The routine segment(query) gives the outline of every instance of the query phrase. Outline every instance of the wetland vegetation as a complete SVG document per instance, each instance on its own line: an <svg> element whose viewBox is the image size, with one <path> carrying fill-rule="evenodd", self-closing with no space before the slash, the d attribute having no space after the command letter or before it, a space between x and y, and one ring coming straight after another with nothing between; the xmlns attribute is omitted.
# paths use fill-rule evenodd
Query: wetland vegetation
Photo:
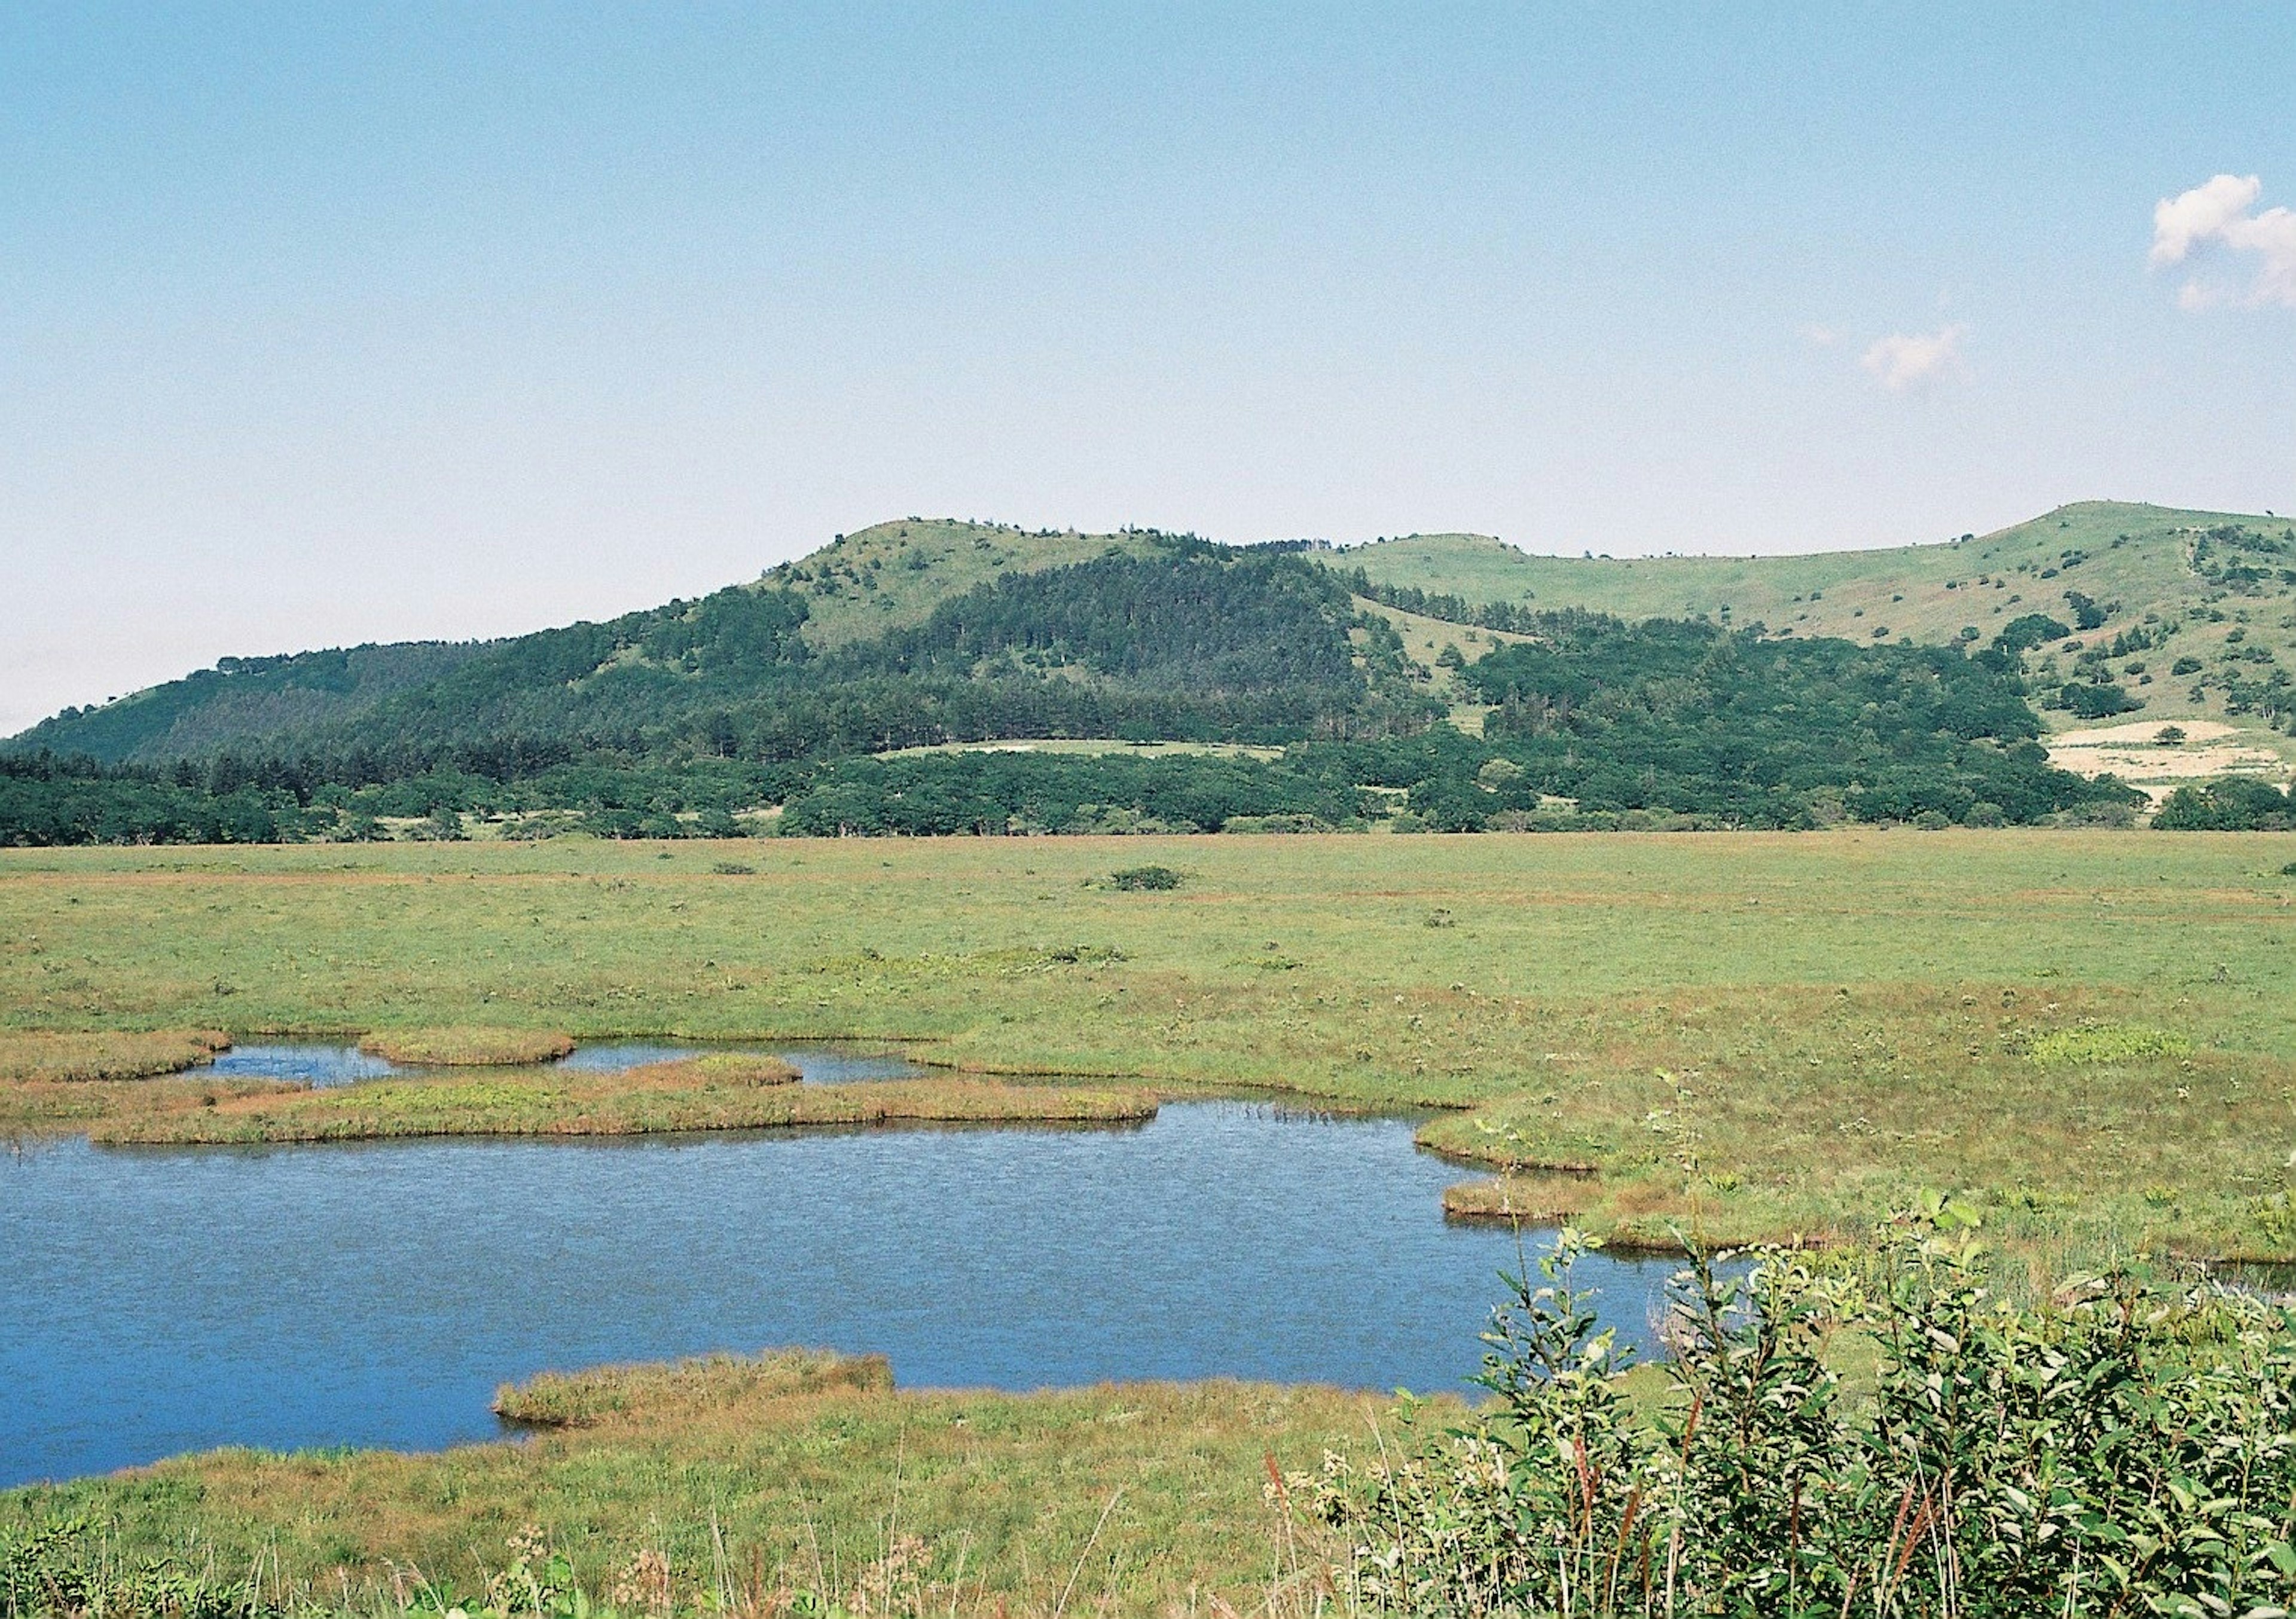
<svg viewBox="0 0 2296 1619"><path fill-rule="evenodd" d="M2289 835L1847 830L1787 836L748 841L740 854L681 841L13 852L0 860L0 1110L18 1135L250 1142L463 1128L550 1132L864 1119L1012 1095L1014 1114L1075 1096L1121 1111L1243 1085L1347 1109L1428 1108L1420 1137L1462 1164L1453 1213L1569 1217L1625 1245L1806 1239L1819 1267L1862 1264L1874 1224L1939 1191L1984 1223L1987 1287L2037 1311L2072 1276L2152 1256L2296 1257L2289 1194L2296 1095ZM474 1601L532 1525L576 1584L606 1605L643 1555L688 1605L709 1594L721 1538L761 1603L816 1587L848 1601L864 1580L1050 1612L1074 1582L1123 1611L1300 1598L1356 1554L1290 1476L1408 1451L1381 1401L1298 1386L1163 1385L962 1395L834 1385L774 1393L769 1377L702 1369L544 1381L504 1408L573 1414L524 1443L422 1454L222 1452L0 1499L12 1534L86 1516L112 1569L269 1566L272 1599L390 1607L390 1566L418 1566ZM758 1043L834 1037L900 1046L936 1078L799 1086L755 1058L679 1058L619 1075L554 1065L390 1075L328 1089L201 1070L220 1034L496 1029L591 1043L648 1034ZM1840 1336L1848 1422L1879 1396L1864 1329ZM1663 1385L1645 1370L1622 1386L1664 1419ZM1177 886L1115 880L1146 866L1180 874ZM1270 1456L1292 1510L1265 1500Z"/></svg>
<svg viewBox="0 0 2296 1619"><path fill-rule="evenodd" d="M1136 1110L1144 1093L1250 1086L1354 1107L1431 1107L1428 1143L1509 1179L1454 1205L1566 1214L1618 1240L1841 1238L1927 1186L1957 1189L2011 1245L2068 1256L2147 1245L2220 1258L2296 1258L2288 1183L2296 1043L2286 835L2121 838L2067 832L1867 832L1555 840L1251 838L749 844L750 876L717 875L709 846L586 844L14 854L0 871L0 984L12 1026L0 1034L0 1123L182 1140L448 1127L521 1130L680 1128L892 1107L959 1117ZM845 1100L682 1067L623 1086L556 1068L396 1079L338 1094L190 1073L127 1088L97 1074L154 1071L203 1054L206 1028L247 1034L345 1028L519 1028L545 1035L895 1041L944 1076ZM1109 874L1150 864L1186 874L1177 889L1120 887ZM1001 1075L1083 1077L1086 1083L980 1088Z"/></svg>

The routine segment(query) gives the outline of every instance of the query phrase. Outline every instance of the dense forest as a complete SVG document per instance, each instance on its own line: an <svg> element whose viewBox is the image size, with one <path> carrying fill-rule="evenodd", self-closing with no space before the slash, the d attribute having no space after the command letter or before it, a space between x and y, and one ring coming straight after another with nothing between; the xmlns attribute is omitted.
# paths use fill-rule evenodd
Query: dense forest
<svg viewBox="0 0 2296 1619"><path fill-rule="evenodd" d="M308 655L214 674L293 710L298 683L326 682L365 697L354 712L280 725L258 748L222 747L154 764L110 765L30 748L0 758L0 841L23 844L594 834L626 837L1343 829L1467 830L1623 826L1808 827L1840 821L1998 823L2126 813L2132 793L2049 767L2026 696L2025 655L2062 635L2058 624L2020 620L1984 650L1775 639L1699 620L1625 621L1585 612L1504 611L1514 641L1454 667L1455 691L1486 713L1480 737L1452 727L1388 620L1354 600L1363 583L1285 548L1235 550L1160 536L1151 548L996 579L939 602L922 622L827 651L807 643L805 599L786 588L750 587L440 656L426 678ZM954 744L1100 738L1096 752L985 750ZM1496 629L1498 611L1417 595L1410 607Z"/></svg>

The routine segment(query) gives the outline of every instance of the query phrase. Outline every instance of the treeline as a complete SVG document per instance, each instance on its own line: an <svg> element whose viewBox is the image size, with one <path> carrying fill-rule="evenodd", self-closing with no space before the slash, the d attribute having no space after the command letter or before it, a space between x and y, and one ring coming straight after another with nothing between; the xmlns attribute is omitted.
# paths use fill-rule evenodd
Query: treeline
<svg viewBox="0 0 2296 1619"><path fill-rule="evenodd" d="M1492 707L1478 737L1399 705L1381 715L1374 691L1351 711L1284 741L1284 691L1202 693L1159 712L1157 692L1093 693L1045 672L965 683L947 678L808 693L808 701L853 704L844 736L877 746L806 756L741 731L728 747L516 748L390 773L373 752L349 774L298 761L182 765L174 781L116 774L120 793L250 794L269 805L278 836L363 837L416 820L415 835L459 836L468 818L499 821L513 834L578 830L611 836L915 835L1390 826L1448 831L1677 825L1797 829L1844 820L1985 825L2128 814L2139 796L2112 781L2090 781L2049 766L2011 651L1771 641L1694 621L1636 624L1580 613L1542 615L1543 641L1501 648L1458 672L1464 686ZM1100 754L972 750L875 755L912 738L938 742L957 724L992 738L1044 736L1080 715L1104 727L1148 717L1140 735L1231 742L1262 721L1280 753ZM168 838L163 822L90 817L85 770L49 773L84 785L0 822L0 840L55 842ZM946 649L1010 644L1015 637L971 618L917 639L919 666Z"/></svg>
<svg viewBox="0 0 2296 1619"><path fill-rule="evenodd" d="M1465 626L1525 634L1541 634L1541 625L1552 616L1522 605L1504 602L1473 603L1450 593L1429 593L1415 587L1373 581L1360 566L1351 571L1336 573L1353 593L1396 609Z"/></svg>
<svg viewBox="0 0 2296 1619"><path fill-rule="evenodd" d="M292 795L250 787L213 793L202 784L181 785L139 773L103 769L86 760L61 761L49 755L0 756L0 847L88 844L260 843L298 840L312 830Z"/></svg>
<svg viewBox="0 0 2296 1619"><path fill-rule="evenodd" d="M1661 808L1717 815L1747 825L1794 826L1830 814L1866 821L1948 820L2026 823L2085 805L2129 802L2129 789L2076 777L2049 766L2012 654L1967 655L1954 648L1857 644L1838 640L1769 641L1697 621L1656 620L1636 624L1586 614L1570 622L1550 620L1545 642L1505 646L1460 671L1459 679L1496 708L1484 725L1496 753L1521 773L1476 783L1510 808L1529 811L1546 797L1572 798L1581 812ZM1428 809L1446 824L1488 813L1447 772Z"/></svg>

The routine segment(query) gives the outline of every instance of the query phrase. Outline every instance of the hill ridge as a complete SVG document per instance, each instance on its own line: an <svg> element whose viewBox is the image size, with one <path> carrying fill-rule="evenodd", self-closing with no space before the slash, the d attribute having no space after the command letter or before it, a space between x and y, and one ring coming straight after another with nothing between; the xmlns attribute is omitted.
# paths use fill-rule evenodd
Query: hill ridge
<svg viewBox="0 0 2296 1619"><path fill-rule="evenodd" d="M2230 721L2248 731L2287 707L2274 693L2295 659L2296 554L2204 555L2206 534L2225 530L2296 553L2296 526L2286 519L2136 503L2078 501L1991 533L1905 545L1756 556L1562 557L1529 552L1495 536L1464 533L1400 536L1347 545L1309 540L1222 550L1288 552L1374 587L1387 617L1435 696L1453 696L1440 657L1481 655L1494 630L1452 638L1440 626L1462 605L1585 609L1628 618L1700 617L1786 639L1833 635L1859 642L1987 642L2017 617L2038 614L2075 625L2078 594L2105 612L2089 634L2040 649L2036 674L2045 683L2112 675L2144 699L2146 719ZM537 634L559 638L695 615L734 591L753 600L777 593L802 609L793 634L806 653L833 656L922 626L941 605L1005 578L1204 541L1131 527L1109 533L917 516L872 524L712 595ZM93 708L65 711L7 740L7 750L85 753L102 761L160 763L348 723L532 636L488 641L379 642L258 658L234 659ZM635 642L617 646L581 679L647 658Z"/></svg>

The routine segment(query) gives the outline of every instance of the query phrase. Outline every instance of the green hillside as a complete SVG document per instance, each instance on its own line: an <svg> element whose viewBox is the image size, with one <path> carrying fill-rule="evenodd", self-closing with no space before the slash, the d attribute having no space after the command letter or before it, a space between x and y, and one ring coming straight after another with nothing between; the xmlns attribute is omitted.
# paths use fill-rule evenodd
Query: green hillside
<svg viewBox="0 0 2296 1619"><path fill-rule="evenodd" d="M226 658L216 666L94 707L67 709L8 741L10 749L80 755L108 764L164 762L202 756L258 739L356 718L397 695L430 684L488 650L491 643L405 642L259 658Z"/></svg>
<svg viewBox="0 0 2296 1619"><path fill-rule="evenodd" d="M1025 530L1008 525L913 517L836 537L831 544L800 559L769 568L759 582L762 587L785 589L802 598L809 610L803 633L807 643L819 650L846 646L893 630L920 626L941 601L1012 573L1030 573L1095 559L1113 549L1141 555L1151 543L1143 533L1089 535L1075 531Z"/></svg>
<svg viewBox="0 0 2296 1619"><path fill-rule="evenodd" d="M2099 504L1943 545L1775 559L1538 559L1482 536L1424 536L1342 550L1295 542L1240 548L1140 529L1098 536L945 520L884 523L708 596L479 645L410 644L236 660L99 708L59 715L0 749L0 842L380 836L420 822L424 833L728 835L745 827L837 833L1396 824L1455 829L1609 823L1800 826L1851 819L1997 822L2129 813L2136 781L2158 803L2177 784L2237 770L2279 781L2295 721L2296 524ZM2276 787L2238 816L2284 814ZM1092 752L1004 747L1015 742L1097 742Z"/></svg>
<svg viewBox="0 0 2296 1619"><path fill-rule="evenodd" d="M507 690L586 685L593 709L602 689L621 694L668 666L647 648L680 636L668 624L724 617L730 606L752 600L792 602L803 650L830 654L923 626L939 604L1012 575L1032 575L1117 553L1146 555L1157 538L1140 531L1107 535L1023 530L1006 525L909 518L839 537L815 552L698 602L676 601L597 625L581 624L492 642L398 642L270 658L223 659L219 665L97 707L68 709L7 741L8 750L87 756L104 764L167 765L229 752L266 753L339 736L390 699L409 696L401 714L424 707L463 705L483 724L550 726L551 715L506 712L498 700ZM671 662L694 663L693 647L682 647Z"/></svg>
<svg viewBox="0 0 2296 1619"><path fill-rule="evenodd" d="M2144 721L2211 719L2260 731L2273 677L2296 667L2296 521L2113 503L2081 503L1995 533L1946 544L1773 557L1564 558L1530 555L1488 536L1415 536L1346 548L1325 559L1341 570L1360 569L1375 585L1453 595L1470 602L1532 603L1540 609L1581 608L1628 618L1702 616L1742 627L1760 624L1775 635L1948 643L1972 628L1982 643L2019 616L2042 612L2075 626L2071 593L2079 592L2106 613L2102 624L2048 650L2031 669L2038 681L2073 678L2084 654L2143 698ZM2069 715L2051 715L2057 726L2076 723Z"/></svg>

